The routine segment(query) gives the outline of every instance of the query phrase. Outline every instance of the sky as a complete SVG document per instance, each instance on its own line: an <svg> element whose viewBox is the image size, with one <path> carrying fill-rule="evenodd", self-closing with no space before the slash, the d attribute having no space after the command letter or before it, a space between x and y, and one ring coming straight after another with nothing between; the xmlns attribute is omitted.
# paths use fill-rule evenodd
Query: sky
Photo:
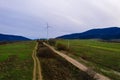
<svg viewBox="0 0 120 80"><path fill-rule="evenodd" d="M54 38L65 34L78 33L83 32L90 29L97 28L117 27L120 27L120 0L0 0L0 33L7 34L11 34L24 36L32 39L41 38L46 38L47 36L47 23L49 27L48 30L48 37L50 38Z"/></svg>

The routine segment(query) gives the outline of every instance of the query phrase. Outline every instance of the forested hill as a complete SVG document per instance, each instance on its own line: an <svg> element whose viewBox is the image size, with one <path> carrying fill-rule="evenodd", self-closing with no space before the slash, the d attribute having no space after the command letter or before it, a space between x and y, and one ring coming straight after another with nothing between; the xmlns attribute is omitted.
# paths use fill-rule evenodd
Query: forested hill
<svg viewBox="0 0 120 80"><path fill-rule="evenodd" d="M22 36L12 35L0 34L0 41L20 41L31 40L27 38Z"/></svg>
<svg viewBox="0 0 120 80"><path fill-rule="evenodd" d="M120 28L118 27L109 27L111 28L106 28L96 29L92 29L82 33L75 33L67 35L64 35L56 38L67 39L120 39Z"/></svg>

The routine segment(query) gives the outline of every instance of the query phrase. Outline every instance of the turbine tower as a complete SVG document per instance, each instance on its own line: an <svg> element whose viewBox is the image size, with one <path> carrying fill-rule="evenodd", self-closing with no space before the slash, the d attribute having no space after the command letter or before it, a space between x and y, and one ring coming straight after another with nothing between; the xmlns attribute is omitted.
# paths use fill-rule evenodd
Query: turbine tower
<svg viewBox="0 0 120 80"><path fill-rule="evenodd" d="M46 26L47 30L47 42L49 39L49 28L50 28L52 27L48 25L50 24L47 23L47 28Z"/></svg>

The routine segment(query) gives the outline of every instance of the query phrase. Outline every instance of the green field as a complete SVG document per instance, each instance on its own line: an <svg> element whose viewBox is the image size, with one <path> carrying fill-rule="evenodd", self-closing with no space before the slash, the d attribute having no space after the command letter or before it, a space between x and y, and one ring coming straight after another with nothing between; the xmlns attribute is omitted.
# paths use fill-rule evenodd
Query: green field
<svg viewBox="0 0 120 80"><path fill-rule="evenodd" d="M12 43L8 44L0 45L0 80L30 80L32 79L33 65L33 61L31 56L32 54L32 50L34 49L35 43L34 41L27 41L29 42L25 41L27 42L20 42Z"/></svg>
<svg viewBox="0 0 120 80"><path fill-rule="evenodd" d="M70 46L70 50L71 50L69 54L67 54L79 61L82 62L87 65L91 67L95 70L114 79L115 80L120 80L120 73L119 75L120 69L120 43L115 43L111 42L113 43L107 42L103 42L96 40L69 40ZM58 40L57 43L61 43L66 45L67 47L68 40Z"/></svg>

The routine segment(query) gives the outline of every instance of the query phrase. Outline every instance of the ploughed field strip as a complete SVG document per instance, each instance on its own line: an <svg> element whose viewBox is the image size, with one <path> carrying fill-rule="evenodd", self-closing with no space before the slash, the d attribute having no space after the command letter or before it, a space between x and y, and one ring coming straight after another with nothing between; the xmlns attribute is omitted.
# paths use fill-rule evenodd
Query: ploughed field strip
<svg viewBox="0 0 120 80"><path fill-rule="evenodd" d="M58 55L56 54L51 50L47 47L45 46L40 42L39 43L37 53L38 53L37 56L39 57L41 65L42 70L42 74L43 80L93 80L91 77L84 72L79 70L79 69L75 67L70 63L68 62L64 59Z"/></svg>

